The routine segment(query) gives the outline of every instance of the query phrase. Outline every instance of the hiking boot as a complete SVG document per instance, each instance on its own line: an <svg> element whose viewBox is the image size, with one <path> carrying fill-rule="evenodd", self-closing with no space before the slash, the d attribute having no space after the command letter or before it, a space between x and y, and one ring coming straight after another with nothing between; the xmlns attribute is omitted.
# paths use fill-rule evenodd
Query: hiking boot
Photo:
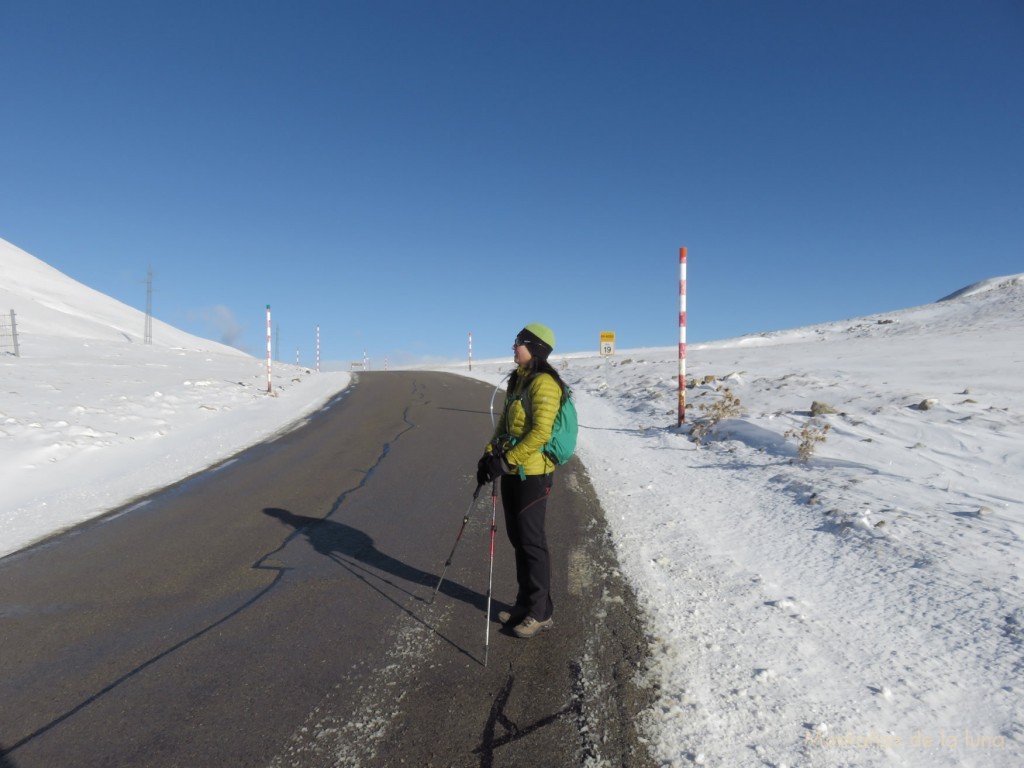
<svg viewBox="0 0 1024 768"><path fill-rule="evenodd" d="M522 622L513 628L514 633L518 638L529 639L536 635L553 627L553 619L550 618L544 621L540 621L531 617L526 617Z"/></svg>
<svg viewBox="0 0 1024 768"><path fill-rule="evenodd" d="M504 625L511 626L517 625L528 615L528 609L523 606L514 606L510 611L502 611L498 613L499 622Z"/></svg>

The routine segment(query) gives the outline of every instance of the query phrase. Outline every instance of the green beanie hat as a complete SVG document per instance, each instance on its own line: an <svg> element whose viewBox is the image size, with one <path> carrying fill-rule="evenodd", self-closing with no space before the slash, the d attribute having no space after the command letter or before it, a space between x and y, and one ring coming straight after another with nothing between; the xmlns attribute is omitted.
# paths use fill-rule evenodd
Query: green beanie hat
<svg viewBox="0 0 1024 768"><path fill-rule="evenodd" d="M532 342L538 342L546 348L545 352L549 353L554 350L555 344L555 334L550 328L542 324L536 323L532 323L524 327L519 335L529 347Z"/></svg>

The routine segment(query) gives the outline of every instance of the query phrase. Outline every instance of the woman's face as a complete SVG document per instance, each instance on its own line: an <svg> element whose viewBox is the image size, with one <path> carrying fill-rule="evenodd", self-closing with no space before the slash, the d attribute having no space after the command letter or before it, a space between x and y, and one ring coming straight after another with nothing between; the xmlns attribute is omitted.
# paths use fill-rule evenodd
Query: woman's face
<svg viewBox="0 0 1024 768"><path fill-rule="evenodd" d="M533 358L525 344L519 344L519 339L517 338L513 346L514 352L514 362L519 366L524 366Z"/></svg>

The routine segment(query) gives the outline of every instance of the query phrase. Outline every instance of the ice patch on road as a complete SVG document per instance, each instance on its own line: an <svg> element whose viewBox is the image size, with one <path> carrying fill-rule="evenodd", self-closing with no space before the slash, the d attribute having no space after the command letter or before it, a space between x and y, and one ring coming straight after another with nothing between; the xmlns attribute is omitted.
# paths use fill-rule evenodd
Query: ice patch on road
<svg viewBox="0 0 1024 768"><path fill-rule="evenodd" d="M369 682L358 685L353 696L350 681L341 681L324 701L310 712L305 722L291 737L283 753L270 762L271 768L301 768L326 759L329 763L354 768L368 768L379 765L378 748L391 732L395 721L401 713L411 670L420 665L436 651L438 636L428 625L416 622L401 628L387 653L385 663L372 676ZM339 691L344 691L344 697L359 702L357 712L339 711L335 705Z"/></svg>

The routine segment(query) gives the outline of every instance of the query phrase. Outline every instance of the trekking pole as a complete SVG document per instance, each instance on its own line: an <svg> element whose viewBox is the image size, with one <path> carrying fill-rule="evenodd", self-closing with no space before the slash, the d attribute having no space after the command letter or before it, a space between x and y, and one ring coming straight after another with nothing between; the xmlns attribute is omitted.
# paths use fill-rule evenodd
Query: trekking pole
<svg viewBox="0 0 1024 768"><path fill-rule="evenodd" d="M478 484L473 494L472 499L465 512L461 526L451 551L444 565L443 571L432 596L429 603L433 603L444 579L449 566L451 565L455 552L469 519L469 514L478 497L482 484Z"/></svg>
<svg viewBox="0 0 1024 768"><path fill-rule="evenodd" d="M485 643L484 662L484 666L487 666L489 647L490 617L492 588L495 545L496 523L497 483L497 478L492 479L492 515L490 535L490 560L489 577L487 597Z"/></svg>

